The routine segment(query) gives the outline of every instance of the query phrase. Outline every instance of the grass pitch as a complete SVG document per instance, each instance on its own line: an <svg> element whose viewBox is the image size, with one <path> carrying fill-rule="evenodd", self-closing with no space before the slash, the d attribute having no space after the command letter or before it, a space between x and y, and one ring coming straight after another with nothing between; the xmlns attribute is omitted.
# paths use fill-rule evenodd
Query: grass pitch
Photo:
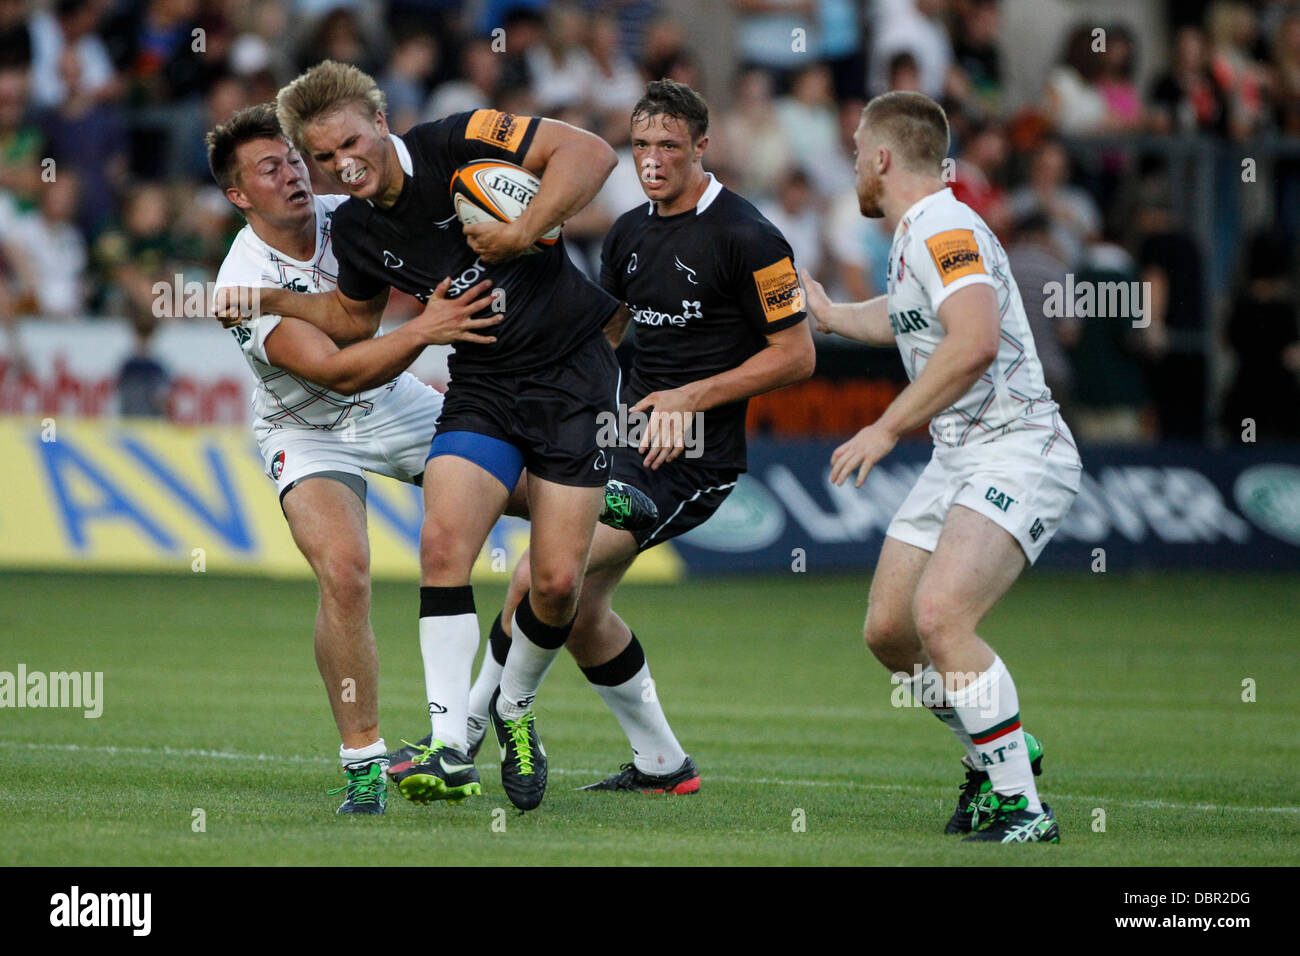
<svg viewBox="0 0 1300 956"><path fill-rule="evenodd" d="M619 728L567 657L558 661L538 702L539 727L551 758L551 785L541 809L522 817L509 808L490 746L479 759L485 794L458 807L409 805L393 787L384 818L337 818L337 739L310 648L316 589L311 582L184 576L10 574L0 575L0 671L103 671L105 708L98 720L60 709L0 709L0 865L605 864L835 864L1294 865L1300 861L1300 706L1297 702L1300 581L1295 575L1026 576L981 628L1016 676L1025 724L1047 747L1041 791L1059 816L1063 843L1053 847L974 847L940 834L962 777L957 744L938 722L919 710L893 708L888 678L860 644L868 577L801 574L624 588L616 605L643 639L667 714L703 774L703 791L685 799L573 792L631 758ZM373 617L381 654L382 730L391 747L427 732L415 622L416 586L376 584ZM484 631L504 590L480 586L475 591ZM1254 681L1254 702L1243 701L1245 680Z"/></svg>

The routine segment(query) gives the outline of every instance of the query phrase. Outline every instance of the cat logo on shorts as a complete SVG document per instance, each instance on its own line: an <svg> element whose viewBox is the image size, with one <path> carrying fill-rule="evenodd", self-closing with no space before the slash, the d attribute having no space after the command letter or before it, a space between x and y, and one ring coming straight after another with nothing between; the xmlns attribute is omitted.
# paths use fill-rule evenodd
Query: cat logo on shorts
<svg viewBox="0 0 1300 956"><path fill-rule="evenodd" d="M939 233L926 240L926 244L935 263L942 281L945 286L962 277L975 274L987 274L973 231L964 229L955 229Z"/></svg>
<svg viewBox="0 0 1300 956"><path fill-rule="evenodd" d="M281 450L274 455L271 464L271 475L273 479L278 480L283 472L285 461L285 451Z"/></svg>

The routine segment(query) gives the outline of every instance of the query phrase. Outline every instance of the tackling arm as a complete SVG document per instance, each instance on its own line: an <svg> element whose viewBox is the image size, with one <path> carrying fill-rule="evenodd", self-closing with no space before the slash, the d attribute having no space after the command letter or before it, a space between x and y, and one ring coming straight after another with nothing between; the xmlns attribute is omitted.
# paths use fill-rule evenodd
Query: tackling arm
<svg viewBox="0 0 1300 956"><path fill-rule="evenodd" d="M857 471L856 486L860 488L872 467L892 449L901 435L923 424L964 395L983 375L997 356L1000 322L996 293L991 286L981 283L967 286L950 295L939 308L936 317L947 333L931 355L920 375L899 394L876 422L860 431L832 453L830 481L838 486Z"/></svg>
<svg viewBox="0 0 1300 956"><path fill-rule="evenodd" d="M319 293L301 293L273 287L225 287L217 291L214 304L214 314L228 327L238 324L245 317L262 314L277 314L298 319L315 327L341 347L371 338L378 329L391 289L386 289L371 300L354 300L335 290Z"/></svg>
<svg viewBox="0 0 1300 956"><path fill-rule="evenodd" d="M887 296L883 294L862 302L850 303L834 303L829 300L822 285L810 276L805 269L800 271L809 311L817 323L818 331L833 333L852 340L875 346L893 346L895 341L888 317Z"/></svg>

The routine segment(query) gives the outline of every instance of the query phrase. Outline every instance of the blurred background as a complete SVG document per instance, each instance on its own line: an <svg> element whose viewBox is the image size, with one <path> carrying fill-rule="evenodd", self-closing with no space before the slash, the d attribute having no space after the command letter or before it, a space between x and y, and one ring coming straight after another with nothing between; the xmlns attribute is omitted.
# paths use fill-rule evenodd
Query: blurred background
<svg viewBox="0 0 1300 956"><path fill-rule="evenodd" d="M1049 383L1077 437L1117 467L1191 469L1229 499L1240 475L1212 472L1222 450L1276 446L1288 462L1300 435L1300 358L1296 282L1300 233L1300 3L1274 0L607 0L0 0L0 415L21 424L149 418L179 426L246 425L251 376L230 339L202 311L203 295L242 221L209 178L202 133L326 57L355 64L376 76L387 95L393 129L482 106L563 119L603 135L624 157L599 197L564 229L571 256L594 275L603 234L615 217L644 200L628 157L629 112L648 79L667 76L697 87L712 106L706 168L757 205L788 237L798 261L840 298L859 300L882 292L890 234L858 213L853 187L851 135L867 98L890 89L918 89L942 101L952 122L952 189L986 219L1009 252ZM906 382L897 355L818 336L819 364L813 380L750 403L757 461L786 462L781 442L836 442L874 419ZM1059 314L1049 293L1100 282L1141 282L1150 324L1136 329L1128 316ZM841 526L855 553L881 520L832 497L807 474L808 499ZM1269 486L1267 507L1300 539L1300 470ZM134 478L123 471L117 497L101 488L78 513L115 515ZM1116 508L1125 480L1098 473L1097 508ZM415 372L437 386L445 383L445 357L430 349ZM800 505L776 481L760 478L794 524ZM109 480L115 467L86 452L85 481ZM385 325L409 318L419 304L395 294ZM1170 544L1196 544L1217 518L1172 535ZM42 486L55 471L47 456L31 480ZM1145 487L1132 500L1189 494ZM1114 512L1107 531L1134 529ZM877 486L872 501L896 500Z"/></svg>

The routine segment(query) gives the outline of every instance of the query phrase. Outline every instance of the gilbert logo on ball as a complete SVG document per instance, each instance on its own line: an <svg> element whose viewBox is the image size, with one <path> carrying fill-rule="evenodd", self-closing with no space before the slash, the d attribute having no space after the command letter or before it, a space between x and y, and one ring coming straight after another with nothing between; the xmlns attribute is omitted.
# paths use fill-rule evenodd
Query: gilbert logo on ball
<svg viewBox="0 0 1300 956"><path fill-rule="evenodd" d="M513 222L521 216L541 188L539 180L523 167L499 160L479 160L462 166L453 174L450 184L451 197L457 218L465 225L482 222ZM540 247L551 247L558 241L561 230L558 225L540 237L535 243L532 251L539 251Z"/></svg>

